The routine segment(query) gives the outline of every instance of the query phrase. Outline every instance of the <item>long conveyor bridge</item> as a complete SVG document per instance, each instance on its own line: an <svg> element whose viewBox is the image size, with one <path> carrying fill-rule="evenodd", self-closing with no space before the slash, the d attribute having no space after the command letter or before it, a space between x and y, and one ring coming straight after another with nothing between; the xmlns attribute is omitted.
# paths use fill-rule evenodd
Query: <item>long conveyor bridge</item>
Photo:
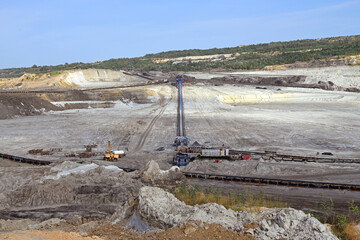
<svg viewBox="0 0 360 240"><path fill-rule="evenodd" d="M253 177L243 176L225 175L213 174L209 173L187 172L183 172L184 176L188 178L195 178L207 180L214 180L229 181L249 183L256 184L263 184L283 186L294 187L321 188L319 189L332 189L345 190L360 191L360 185L358 184L333 183L329 182L308 181L285 179L271 178ZM55 162L50 161L39 160L0 153L0 158L6 159L22 163L25 163L37 165L49 165ZM119 167L126 172L132 172L140 169L137 168L131 168Z"/></svg>

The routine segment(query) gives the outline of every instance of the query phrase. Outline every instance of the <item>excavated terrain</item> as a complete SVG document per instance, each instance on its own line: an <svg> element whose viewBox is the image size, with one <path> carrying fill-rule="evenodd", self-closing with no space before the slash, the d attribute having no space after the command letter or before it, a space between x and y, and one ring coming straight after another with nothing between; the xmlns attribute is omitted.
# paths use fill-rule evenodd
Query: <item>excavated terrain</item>
<svg viewBox="0 0 360 240"><path fill-rule="evenodd" d="M216 204L197 205L193 207L186 205L178 200L171 194L159 188L146 186L141 188L136 199L131 198L126 203L120 204L115 213L109 218L98 220L93 218L77 216L73 220L67 221L63 219L53 218L40 222L29 220L0 220L0 237L23 239L59 237L79 239L83 237L92 236L96 239L103 237L107 239L178 239L182 238L211 239L229 238L234 239L279 239L283 238L296 239L300 236L306 239L337 239L326 226L313 217L301 211L289 208L281 209L268 209L258 213L251 213L240 211L227 210L223 206ZM71 233L67 234L58 232L59 229ZM17 230L23 231L16 233L6 233ZM37 230L49 231L42 233ZM137 232L143 232L142 236Z"/></svg>
<svg viewBox="0 0 360 240"><path fill-rule="evenodd" d="M83 73L70 73L52 78L45 78L38 82L34 79L26 80L45 89L62 89L62 92L16 93L0 93L0 152L19 156L51 161L55 165L40 167L0 159L0 218L17 221L23 219L39 222L53 218L84 222L109 218L119 212L117 207L131 199L137 199L140 189L146 185L176 185L179 177L175 174L169 181L155 177L160 174L126 173L115 167L144 168L151 159L157 162L161 169L170 169L174 150L173 143L176 132L177 90L173 83L174 73L150 73L157 79L169 79L170 83L123 88L112 88L118 86L145 83L149 80L120 73L111 73L113 77L102 72L96 77L96 69ZM315 157L324 152L331 152L335 158L360 158L359 114L360 96L355 89L360 87L359 67L336 68L252 72L238 73L234 72L186 73L183 91L185 108L186 128L190 140L213 146L225 146L244 151L275 151L280 153ZM360 166L356 164L331 164L288 162L273 162L258 158L247 161L230 162L225 160L217 163L210 159L196 160L180 170L208 173L347 183L360 183ZM188 180L190 184L198 184L204 188L211 186L227 192L231 189L240 192L246 189L257 193L261 188L267 194L281 198L297 209L312 208L321 198L321 194L334 199L336 211L345 211L347 201L360 202L359 193L342 190L323 190L274 186L249 185L214 181ZM115 162L102 161L103 154L107 147L107 140L111 140L112 150L125 150L126 156ZM143 223L135 214L132 218L139 229L147 228L150 221ZM11 92L19 80L14 80L3 88ZM111 86L111 89L91 89ZM146 167L153 170L152 164ZM27 228L18 230L33 230ZM158 222L154 226L163 224Z"/></svg>

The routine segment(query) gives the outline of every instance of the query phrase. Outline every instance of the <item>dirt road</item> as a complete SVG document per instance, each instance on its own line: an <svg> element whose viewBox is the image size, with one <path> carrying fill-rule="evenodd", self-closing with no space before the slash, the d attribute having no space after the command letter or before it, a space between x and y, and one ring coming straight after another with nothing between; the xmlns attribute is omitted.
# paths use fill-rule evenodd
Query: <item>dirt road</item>
<svg viewBox="0 0 360 240"><path fill-rule="evenodd" d="M170 98L166 103L163 95L160 95L160 103L159 101L160 106L159 109L160 109L158 114L152 119L144 132L140 137L139 141L137 145L133 151L136 152L140 151L144 145L145 142L148 136L152 130L154 125L157 121L164 113L169 102L172 101L173 97L172 95Z"/></svg>
<svg viewBox="0 0 360 240"><path fill-rule="evenodd" d="M277 88L257 89L252 86L215 85L208 86L200 84L189 86L185 85L183 89L186 120L186 132L192 142L196 141L214 146L224 145L241 150L263 151L269 150L287 154L314 156L319 152L331 152L337 157L351 158L360 156L360 130L358 108L360 104L360 95L355 93L294 88ZM89 104L88 108L49 112L42 115L0 120L0 152L40 159L56 161L73 160L100 161L107 146L107 141L111 139L113 150L124 149L128 156L113 164L124 167L141 168L150 160L156 160L162 169L168 169L173 155L173 143L176 133L176 87L169 85L142 87L126 92L99 92L91 96L93 101L112 103L110 108L92 108ZM240 175L257 176L284 176L290 178L350 183L360 181L359 169L350 165L343 167L336 165L296 165L274 162L262 163L254 162L246 164L242 163L215 165L209 161L187 166L198 171ZM84 145L98 145L93 150L95 156L85 159L78 159L77 155L85 151ZM32 155L27 152L32 149L62 149L50 155ZM52 102L65 101L52 96ZM310 197L311 192L303 195ZM82 101L76 98L76 104ZM291 198L291 192L285 198Z"/></svg>

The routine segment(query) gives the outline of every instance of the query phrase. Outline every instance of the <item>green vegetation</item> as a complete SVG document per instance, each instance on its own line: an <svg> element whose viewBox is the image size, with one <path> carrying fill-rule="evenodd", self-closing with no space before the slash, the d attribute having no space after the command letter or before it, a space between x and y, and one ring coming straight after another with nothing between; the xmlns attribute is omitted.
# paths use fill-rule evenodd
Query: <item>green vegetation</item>
<svg viewBox="0 0 360 240"><path fill-rule="evenodd" d="M236 195L233 190L230 189L227 193L222 193L219 188L213 189L209 187L204 190L201 190L199 185L192 186L184 184L174 189L173 194L180 200L189 205L203 204L208 203L217 203L222 205L228 209L232 209L236 211L241 211L243 210L253 212L261 211L261 207L273 208L276 207L280 208L289 207L288 204L278 199L271 198L268 196L261 190L256 194L249 193L247 189ZM322 195L320 201L316 204L314 212L308 211L307 212L317 218L320 222L330 224L333 232L339 239L349 240L358 239L360 233L356 229L355 225L360 223L360 207L353 202L347 202L348 209L349 211L347 215L339 214L334 211L334 202L331 198L327 199Z"/></svg>
<svg viewBox="0 0 360 240"><path fill-rule="evenodd" d="M360 35L355 36L302 40L283 42L274 42L263 44L259 44L226 48L216 48L204 50L195 49L163 52L154 54L148 54L143 57L133 58L126 58L112 59L105 61L90 63L76 63L53 66L40 66L34 65L29 68L13 68L0 70L0 78L18 77L25 73L31 73L40 74L75 69L86 69L91 68L134 71L161 71L165 72L172 71L201 71L218 68L225 69L257 69L273 65L290 64L299 61L308 61L343 57L360 54ZM176 64L171 61L165 62L156 62L156 59L185 57L190 56L198 56L213 55L216 54L231 54L231 58L220 57L218 61L214 61L208 60L196 62L190 60L181 62Z"/></svg>
<svg viewBox="0 0 360 240"><path fill-rule="evenodd" d="M288 207L287 203L283 202L279 199L270 198L269 196L265 195L261 189L257 194L250 194L247 189L236 195L231 188L227 194L221 193L219 188L214 190L210 187L206 188L205 191L200 190L199 185L190 186L182 185L176 188L173 193L178 199L185 202L186 204L191 205L210 203L217 203L222 205L228 209L232 209L236 211L240 211L244 210L251 211L259 211L263 207L271 208L278 207Z"/></svg>
<svg viewBox="0 0 360 240"><path fill-rule="evenodd" d="M342 214L338 215L334 210L334 202L330 197L328 200L322 195L319 203L315 205L316 210L312 215L317 218L320 222L325 223L331 224L333 233L340 239L349 240L358 239L360 233L356 229L354 226L359 223L360 219L360 206L355 205L354 201L350 202L347 202L348 209L348 213L346 216Z"/></svg>
<svg viewBox="0 0 360 240"><path fill-rule="evenodd" d="M350 202L347 202L347 205L349 209L350 215L350 217L352 220L353 221L359 222L360 220L360 207L356 205L355 205L354 201Z"/></svg>
<svg viewBox="0 0 360 240"><path fill-rule="evenodd" d="M320 222L325 223L329 223L331 224L336 223L336 219L337 217L334 211L334 203L332 199L326 200L324 196L322 194L321 196L321 201L318 203L317 203L315 207L318 211L317 213L314 213L314 215Z"/></svg>
<svg viewBox="0 0 360 240"><path fill-rule="evenodd" d="M54 71L49 73L47 73L51 76L55 76L61 74L61 72L59 71Z"/></svg>

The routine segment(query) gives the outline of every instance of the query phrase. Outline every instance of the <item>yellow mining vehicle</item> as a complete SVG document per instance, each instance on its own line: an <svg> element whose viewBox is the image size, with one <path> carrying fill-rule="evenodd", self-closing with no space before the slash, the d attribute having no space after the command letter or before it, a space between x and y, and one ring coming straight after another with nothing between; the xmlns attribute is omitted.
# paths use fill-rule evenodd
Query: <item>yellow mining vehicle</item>
<svg viewBox="0 0 360 240"><path fill-rule="evenodd" d="M123 150L113 151L111 149L111 144L109 139L108 144L108 149L104 154L104 160L113 161L117 160L123 156L125 156L125 152Z"/></svg>

